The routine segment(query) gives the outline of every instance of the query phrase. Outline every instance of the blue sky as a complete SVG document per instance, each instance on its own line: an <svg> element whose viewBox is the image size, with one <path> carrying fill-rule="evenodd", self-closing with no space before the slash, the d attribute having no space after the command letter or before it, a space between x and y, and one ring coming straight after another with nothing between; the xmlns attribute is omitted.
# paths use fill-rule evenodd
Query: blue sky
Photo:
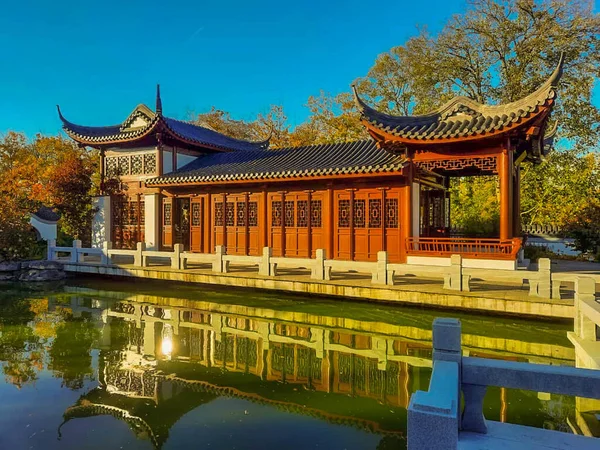
<svg viewBox="0 0 600 450"><path fill-rule="evenodd" d="M448 18L464 8L464 0L430 0L426 3L401 1L319 1L307 0L298 2L230 0L212 1L141 1L23 0L3 3L0 18L0 133L10 129L25 132L31 137L38 132L53 134L61 129L54 105L59 104L66 117L73 122L89 125L109 125L121 122L138 103L146 103L153 108L156 83L160 81L165 115L184 119L189 111L203 112L214 105L241 119L252 119L258 112L266 112L271 104L283 104L291 124L301 123L308 113L304 106L309 95L318 94L320 89L334 93L348 90L351 82L368 71L378 54L402 43L416 32L417 25L425 25L432 31L440 29Z"/></svg>

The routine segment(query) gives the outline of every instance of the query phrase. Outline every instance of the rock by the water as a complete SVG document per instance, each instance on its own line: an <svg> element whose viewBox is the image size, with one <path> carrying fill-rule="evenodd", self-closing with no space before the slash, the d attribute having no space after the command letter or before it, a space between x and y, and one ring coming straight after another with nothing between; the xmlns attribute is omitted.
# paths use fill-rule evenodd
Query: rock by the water
<svg viewBox="0 0 600 450"><path fill-rule="evenodd" d="M30 269L22 272L19 276L19 281L55 281L64 279L66 277L66 273L62 270L46 269Z"/></svg>
<svg viewBox="0 0 600 450"><path fill-rule="evenodd" d="M3 261L5 262L0 262L0 272L12 272L17 271L21 269L21 263L19 262L13 262Z"/></svg>
<svg viewBox="0 0 600 450"><path fill-rule="evenodd" d="M64 271L64 267L60 262L54 261L43 261L7 262L0 262L0 281L42 282L43 281L56 281L66 279L66 274Z"/></svg>
<svg viewBox="0 0 600 450"><path fill-rule="evenodd" d="M38 261L30 261L23 264L23 268L31 269L44 270L63 270L63 264L56 261L40 260Z"/></svg>

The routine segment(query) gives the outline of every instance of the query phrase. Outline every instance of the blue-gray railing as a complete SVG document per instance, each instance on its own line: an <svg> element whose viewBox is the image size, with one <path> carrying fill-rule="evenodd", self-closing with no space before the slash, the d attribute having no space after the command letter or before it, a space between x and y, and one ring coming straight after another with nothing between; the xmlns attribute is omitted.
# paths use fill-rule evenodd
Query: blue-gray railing
<svg viewBox="0 0 600 450"><path fill-rule="evenodd" d="M462 356L461 343L461 325L458 319L436 318L433 325L433 370L428 392L418 391L411 397L408 413L408 450L458 449L459 432L466 431L484 434L488 431L483 413L483 402L487 386L496 386L567 395L596 399L600 399L600 371L572 367L512 362ZM464 398L464 408L461 415L461 392Z"/></svg>

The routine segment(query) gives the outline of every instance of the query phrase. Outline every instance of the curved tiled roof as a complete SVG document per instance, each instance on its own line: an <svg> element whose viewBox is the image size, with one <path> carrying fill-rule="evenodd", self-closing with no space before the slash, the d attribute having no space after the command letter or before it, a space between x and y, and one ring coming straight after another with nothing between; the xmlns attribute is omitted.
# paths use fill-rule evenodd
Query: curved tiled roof
<svg viewBox="0 0 600 450"><path fill-rule="evenodd" d="M42 220L44 220L50 222L56 222L60 219L60 215L57 213L52 209L46 206L41 206L33 215Z"/></svg>
<svg viewBox="0 0 600 450"><path fill-rule="evenodd" d="M406 141L424 142L438 140L448 140L495 134L511 128L536 115L543 108L551 105L556 95L556 90L562 74L564 55L561 55L558 65L547 81L533 93L515 102L502 105L484 105L463 96L456 97L437 110L428 114L411 116L395 116L380 112L367 105L359 96L355 86L353 86L356 104L363 120L377 129Z"/></svg>
<svg viewBox="0 0 600 450"><path fill-rule="evenodd" d="M157 97L157 112L152 112L146 105L139 105L122 124L107 126L84 126L75 124L65 119L57 105L59 117L62 121L65 132L74 140L85 145L113 144L136 140L152 133L165 132L177 139L192 145L226 151L251 151L265 149L269 147L269 139L258 142L245 141L229 137L208 128L163 116L159 97ZM145 117L146 124L139 127L131 128L130 125L138 115Z"/></svg>
<svg viewBox="0 0 600 450"><path fill-rule="evenodd" d="M263 180L279 178L294 178L355 173L374 173L400 171L405 165L405 158L379 148L375 142L371 139L346 143L317 145L271 150L210 154L198 158L177 171L146 181L146 185L173 184L195 182L210 182L236 180Z"/></svg>

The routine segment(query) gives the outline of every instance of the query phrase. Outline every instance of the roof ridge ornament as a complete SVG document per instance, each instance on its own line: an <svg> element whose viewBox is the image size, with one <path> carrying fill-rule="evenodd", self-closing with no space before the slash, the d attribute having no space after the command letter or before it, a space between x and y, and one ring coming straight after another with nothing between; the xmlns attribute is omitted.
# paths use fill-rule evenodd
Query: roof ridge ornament
<svg viewBox="0 0 600 450"><path fill-rule="evenodd" d="M67 122L64 116L63 116L59 105L58 104L56 105L59 117L62 122Z"/></svg>
<svg viewBox="0 0 600 450"><path fill-rule="evenodd" d="M160 92L160 84L157 84L156 93L156 102L155 113L158 115L162 115L162 102Z"/></svg>

